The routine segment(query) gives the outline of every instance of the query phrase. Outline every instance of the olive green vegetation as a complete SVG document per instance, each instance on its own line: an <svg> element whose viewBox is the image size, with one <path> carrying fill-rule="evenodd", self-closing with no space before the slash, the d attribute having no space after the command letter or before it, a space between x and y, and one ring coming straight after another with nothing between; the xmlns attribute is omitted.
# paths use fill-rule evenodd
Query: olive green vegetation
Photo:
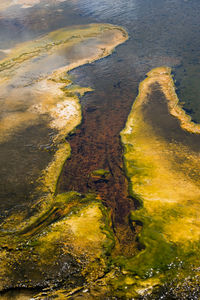
<svg viewBox="0 0 200 300"><path fill-rule="evenodd" d="M122 28L106 24L93 24L58 30L36 40L18 45L0 62L0 81L3 92L16 79L21 79L20 74L32 70L33 58L45 55L48 62L48 56L57 53L66 52L83 41L92 38L97 38L96 53L79 60L78 57L67 66L56 70L42 78L33 78L31 90L36 90L34 105L22 114L13 118L13 115L0 124L1 133L0 138L4 139L9 128L12 133L23 119L23 127L29 119L33 122L37 115L46 114L50 116L49 127L57 130L57 134L54 138L55 153L53 158L38 180L37 192L40 196L29 212L13 213L1 224L0 239L0 290L23 287L31 288L39 286L51 288L47 296L65 300L70 297L88 299L105 299L105 297L117 297L125 299L142 297L153 294L162 285L171 285L173 290L179 285L179 292L175 291L173 295L180 295L188 289L195 289L199 278L200 235L199 200L200 196L199 179L199 153L191 147L188 139L200 134L200 126L192 122L179 105L170 69L166 67L157 68L148 73L146 79L140 84L138 96L134 103L125 127L121 134L121 138L124 149L124 166L129 183L129 194L140 203L140 209L130 213L129 222L132 228L140 226L141 230L138 234L138 248L135 256L116 256L112 251L115 245L115 237L112 229L111 214L95 194L82 194L72 191L56 195L57 182L64 163L71 153L70 145L64 140L68 134L72 133L81 121L81 109L78 98L93 89L75 85L67 72L75 67L95 60L110 54L115 46L125 41L129 37ZM146 113L155 99L152 86L157 84L165 99L168 107L168 118L176 118L180 123L172 130L181 137L181 142L174 137L170 142L161 132L167 132L166 122L159 124L160 131L146 117ZM110 180L110 170L98 169L91 172L90 179L95 181ZM158 115L150 111L148 117L156 119ZM113 44L108 41L113 32ZM38 294L36 299L43 299L42 294ZM192 136L186 138L186 132ZM41 98L41 103L36 102ZM36 67L40 67L40 62ZM66 115L70 116L67 120Z"/></svg>
<svg viewBox="0 0 200 300"><path fill-rule="evenodd" d="M199 132L199 125L195 125L179 106L169 68L162 67L149 72L147 78L140 84L139 93L127 121L125 128L121 133L121 137L124 149L124 166L129 182L129 194L140 202L140 209L130 213L129 221L134 229L139 225L142 229L138 234L138 254L129 257L111 255L108 266L108 272L100 279L95 282L90 282L87 291L76 291L74 297L86 299L109 299L109 297L116 297L126 299L149 297L156 299L164 295L180 299L194 295L198 295L200 245L199 240L199 199L200 195L198 165L199 154L193 150L185 134L186 129L193 136ZM182 143L175 141L169 143L165 136L160 133L145 117L148 105L151 109L151 102L158 101L152 87L156 83L164 97L158 96L168 104L167 114L162 118L176 118L180 121L173 130L181 135ZM105 170L94 170L89 176L99 179L105 176ZM160 128L167 130L166 126L171 122L160 122ZM154 111L150 111L149 116L156 118ZM181 158L183 162L181 166L175 161ZM166 288L166 294L163 293Z"/></svg>
<svg viewBox="0 0 200 300"><path fill-rule="evenodd" d="M97 170L93 170L95 171L91 172L90 177L94 180L108 180L111 174L110 175L110 171L103 169L99 169Z"/></svg>
<svg viewBox="0 0 200 300"><path fill-rule="evenodd" d="M129 222L133 228L140 226L141 230L138 234L138 254L127 257L123 255L117 257L113 251L115 244L115 237L112 229L111 215L108 209L103 206L97 195L91 194L82 195L77 192L68 192L63 194L55 195L57 180L66 157L70 155L70 144L60 142L63 147L58 148L55 158L44 173L41 179L41 189L45 194L34 207L34 215L28 217L21 214L13 214L2 226L0 237L0 274L1 290L12 287L47 287L51 289L46 292L47 297L82 299L106 299L110 297L116 297L124 299L147 297L154 299L163 295L162 286L172 298L183 299L184 295L198 295L200 246L199 239L200 228L199 217L199 199L200 195L198 166L199 154L193 150L185 135L186 130L192 136L199 134L199 125L192 122L179 105L169 68L162 67L152 70L140 85L139 94L133 105L125 127L121 134L121 138L124 149L124 166L129 183L129 194L140 202L140 208L130 213ZM174 140L170 143L145 117L148 105L153 101L155 95L152 87L156 82L168 105L167 118L175 118L180 121L174 131L180 133L183 144ZM72 97L72 91L76 90L80 94L86 90L74 87L68 76L63 79L53 78L56 83L61 80L68 86L62 89L64 93L69 93ZM102 169L97 169L90 173L91 180L109 180L110 171ZM160 122L160 128L167 130L165 122ZM44 299L42 292L37 295L35 299ZM155 113L150 111L150 116L156 119ZM182 161L181 167L175 160Z"/></svg>

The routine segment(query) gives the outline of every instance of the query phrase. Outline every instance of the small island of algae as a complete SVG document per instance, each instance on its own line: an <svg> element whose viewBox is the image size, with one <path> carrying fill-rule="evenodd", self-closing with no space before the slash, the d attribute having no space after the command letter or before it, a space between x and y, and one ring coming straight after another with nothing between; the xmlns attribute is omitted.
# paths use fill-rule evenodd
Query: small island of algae
<svg viewBox="0 0 200 300"><path fill-rule="evenodd" d="M147 78L140 84L139 94L134 103L125 128L121 133L121 138L124 148L124 162L127 176L129 180L129 190L131 195L140 202L141 207L130 215L133 225L142 223L142 230L138 237L142 248L139 254L129 260L121 256L116 260L126 272L132 276L132 285L128 287L132 292L135 288L135 294L143 296L151 294L153 286L165 284L169 285L168 294L178 299L186 295L198 295L200 240L200 220L199 216L200 200L200 176L199 170L200 144L199 125L192 122L190 118L179 105L170 69L166 67L162 67L153 70L147 74Z"/></svg>

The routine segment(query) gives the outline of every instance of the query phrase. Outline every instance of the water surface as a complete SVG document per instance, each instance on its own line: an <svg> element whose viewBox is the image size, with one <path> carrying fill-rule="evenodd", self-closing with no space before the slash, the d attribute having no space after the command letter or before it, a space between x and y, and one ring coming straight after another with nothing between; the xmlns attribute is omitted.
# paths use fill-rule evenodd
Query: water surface
<svg viewBox="0 0 200 300"><path fill-rule="evenodd" d="M123 129L133 101L136 97L139 82L144 78L146 73L153 68L165 65L172 67L175 75L178 96L186 109L195 121L200 121L200 106L198 100L200 96L198 77L200 69L200 43L199 18L200 2L196 0L187 1L179 0L92 0L71 0L59 3L45 1L30 8L22 8L18 6L13 6L6 10L0 12L0 50L0 58L4 57L7 50L20 42L31 40L51 31L66 26L103 22L124 26L127 30L130 38L126 43L118 47L112 55L99 61L84 66L74 70L70 74L74 82L82 86L90 86L95 91L86 95L81 99L83 114L83 121L76 134L69 139L72 146L72 153L71 160L67 161L63 170L58 187L58 191L75 190L82 192L95 191L100 195L105 205L113 209L113 221L115 225L126 226L129 209L134 209L137 205L127 194L127 182L123 172L122 150L119 138L119 132ZM35 180L51 159L52 153L46 152L45 148L51 141L53 133L46 126L45 116L37 125L30 126L25 130L14 136L7 142L2 143L0 149L0 184L1 215L3 216L15 207L27 207L32 198ZM113 174L109 182L94 182L89 179L90 172L101 168L107 169ZM65 59L63 54L55 61L57 65ZM135 242L134 237L130 237L130 244ZM27 102L32 100L27 96Z"/></svg>

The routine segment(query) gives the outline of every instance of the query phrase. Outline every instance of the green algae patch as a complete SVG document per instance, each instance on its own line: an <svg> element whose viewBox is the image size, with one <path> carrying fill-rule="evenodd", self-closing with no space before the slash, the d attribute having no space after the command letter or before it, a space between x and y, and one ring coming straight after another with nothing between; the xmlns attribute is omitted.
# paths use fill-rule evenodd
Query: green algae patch
<svg viewBox="0 0 200 300"><path fill-rule="evenodd" d="M125 128L120 134L124 149L124 163L127 176L129 180L129 188L131 195L141 202L141 208L131 213L130 219L134 225L139 222L143 227L138 237L141 249L140 253L132 258L119 257L114 261L135 278L135 294L144 295L152 292L152 286L169 282L177 278L180 286L184 286L184 280L188 275L192 278L198 278L200 247L200 228L199 215L200 183L198 162L200 150L199 124L195 124L179 105L169 67L161 67L153 70L147 74L147 78L140 84L138 96L134 103ZM152 282L148 288L141 288L147 280ZM192 288L192 285L187 288Z"/></svg>
<svg viewBox="0 0 200 300"><path fill-rule="evenodd" d="M111 173L107 170L103 169L97 169L99 170L95 170L90 174L93 176L101 176L105 178Z"/></svg>
<svg viewBox="0 0 200 300"><path fill-rule="evenodd" d="M95 170L91 172L90 177L92 180L97 181L101 180L105 181L109 180L109 179L111 175L110 171L109 170L101 169L97 169L99 170Z"/></svg>

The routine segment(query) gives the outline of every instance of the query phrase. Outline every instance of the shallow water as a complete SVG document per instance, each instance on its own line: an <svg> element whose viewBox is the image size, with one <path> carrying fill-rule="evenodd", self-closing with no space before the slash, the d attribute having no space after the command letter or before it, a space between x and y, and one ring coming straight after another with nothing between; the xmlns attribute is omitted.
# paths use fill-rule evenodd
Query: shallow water
<svg viewBox="0 0 200 300"><path fill-rule="evenodd" d="M104 22L124 26L128 31L130 38L126 43L118 47L111 56L91 64L78 68L70 73L74 81L82 86L91 86L95 91L86 95L81 99L83 110L83 124L71 139L72 147L72 156L71 161L67 162L59 183L58 190L63 191L73 189L83 192L93 189L100 193L106 204L116 210L116 221L123 225L123 220L130 208L134 206L131 199L123 206L123 196L127 197L127 185L122 168L122 151L119 141L119 133L124 126L133 101L137 94L138 84L150 69L163 65L172 66L175 74L178 95L184 106L195 121L200 121L200 106L198 102L200 95L198 76L200 69L199 51L200 47L199 16L200 2L196 0L187 1L181 0L91 0L71 0L58 4L48 5L48 0L31 8L22 9L18 5L0 13L0 49L9 49L19 42L30 40L43 34L62 27L71 25ZM1 187L0 194L2 216L13 207L25 207L30 201L35 186L32 182L45 167L51 159L51 153L46 152L44 148L49 144L52 134L46 126L45 119L40 124L34 125L16 135L8 142L2 144L0 148ZM88 181L88 175L93 169L106 168L110 169L113 173L111 190L105 183L97 185ZM36 151L37 145L42 145L40 152ZM0 57L4 57L4 52L0 50ZM80 174L84 170L84 174Z"/></svg>

